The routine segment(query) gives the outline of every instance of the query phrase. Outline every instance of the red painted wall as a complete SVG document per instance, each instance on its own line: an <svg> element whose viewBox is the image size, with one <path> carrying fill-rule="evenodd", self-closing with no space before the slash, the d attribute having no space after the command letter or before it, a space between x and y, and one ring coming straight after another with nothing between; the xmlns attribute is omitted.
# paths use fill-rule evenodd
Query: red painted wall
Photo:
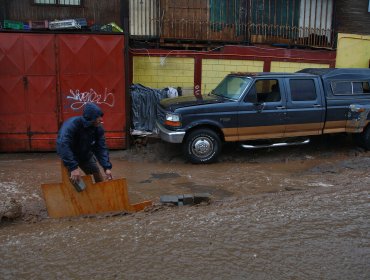
<svg viewBox="0 0 370 280"><path fill-rule="evenodd" d="M58 130L62 122L71 116L80 115L86 102L93 102L98 104L105 113L104 118L104 124L108 146L113 149L126 148L127 143L126 130L124 56L123 58L124 39L122 35L51 34L0 33L0 152L29 151L55 151L55 142Z"/></svg>

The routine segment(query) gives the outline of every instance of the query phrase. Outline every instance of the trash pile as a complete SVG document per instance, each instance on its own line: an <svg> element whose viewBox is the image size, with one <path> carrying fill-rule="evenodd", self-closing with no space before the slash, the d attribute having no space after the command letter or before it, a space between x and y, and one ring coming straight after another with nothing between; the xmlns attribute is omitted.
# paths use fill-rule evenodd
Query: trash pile
<svg viewBox="0 0 370 280"><path fill-rule="evenodd" d="M140 84L132 84L130 90L132 108L131 106L132 114L132 124L131 135L141 136L145 136L153 134L157 134L157 129L155 124L157 115L157 105L162 99L167 98L173 98L181 95L181 88L173 88L155 89L144 86Z"/></svg>
<svg viewBox="0 0 370 280"><path fill-rule="evenodd" d="M96 24L83 18L76 18L74 19L70 19L54 20L50 21L48 20L44 20L38 21L30 20L26 22L11 20L5 20L2 22L0 22L0 29L18 30L27 31L35 30L39 31L43 31L51 30L49 31L68 30L80 30L95 32L123 32L123 29L115 23L113 22L104 25Z"/></svg>

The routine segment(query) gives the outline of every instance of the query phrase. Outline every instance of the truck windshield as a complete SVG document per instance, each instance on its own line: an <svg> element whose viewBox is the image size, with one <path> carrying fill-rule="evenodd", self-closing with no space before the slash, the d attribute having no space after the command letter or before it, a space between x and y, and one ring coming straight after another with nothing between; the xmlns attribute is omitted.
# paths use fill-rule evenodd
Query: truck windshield
<svg viewBox="0 0 370 280"><path fill-rule="evenodd" d="M245 77L235 76L226 76L221 82L215 89L211 91L211 94L215 95L234 100L238 100L244 91L251 82L250 78Z"/></svg>

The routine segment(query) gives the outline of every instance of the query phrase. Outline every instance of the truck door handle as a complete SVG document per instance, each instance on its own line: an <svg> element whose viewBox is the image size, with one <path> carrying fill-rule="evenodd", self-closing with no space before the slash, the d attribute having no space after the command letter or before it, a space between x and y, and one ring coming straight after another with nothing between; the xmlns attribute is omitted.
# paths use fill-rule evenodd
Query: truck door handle
<svg viewBox="0 0 370 280"><path fill-rule="evenodd" d="M322 106L319 104L315 104L312 106L317 108Z"/></svg>
<svg viewBox="0 0 370 280"><path fill-rule="evenodd" d="M284 106L277 106L276 109L286 109L286 107Z"/></svg>

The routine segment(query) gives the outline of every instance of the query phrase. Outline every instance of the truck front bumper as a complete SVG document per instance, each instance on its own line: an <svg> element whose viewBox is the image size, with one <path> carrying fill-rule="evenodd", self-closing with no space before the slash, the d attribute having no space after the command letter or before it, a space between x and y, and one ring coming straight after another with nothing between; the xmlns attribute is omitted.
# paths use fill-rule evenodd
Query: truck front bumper
<svg viewBox="0 0 370 280"><path fill-rule="evenodd" d="M167 142L174 143L182 143L183 140L185 135L185 131L172 131L167 129L161 124L157 121L156 120L156 124L159 130L159 134L161 139Z"/></svg>

